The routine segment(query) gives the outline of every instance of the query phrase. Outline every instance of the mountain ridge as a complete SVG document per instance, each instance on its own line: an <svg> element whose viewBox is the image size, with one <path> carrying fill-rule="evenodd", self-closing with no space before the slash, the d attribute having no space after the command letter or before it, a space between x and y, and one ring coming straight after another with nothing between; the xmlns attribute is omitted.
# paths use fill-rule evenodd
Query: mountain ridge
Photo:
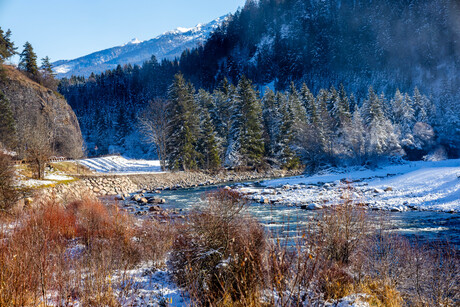
<svg viewBox="0 0 460 307"><path fill-rule="evenodd" d="M211 33L227 20L230 14L226 14L207 23L203 24L199 23L195 27L189 28L179 27L173 30L168 31L151 39L143 41L134 38L125 44L94 52L78 58L69 60L60 60L53 63L54 69L58 78L70 77L71 75L75 75L88 77L92 73L101 73L110 69L115 69L117 65L134 64L140 65L154 55L159 59L173 59L180 56L183 51L195 47L200 43L204 43Z"/></svg>

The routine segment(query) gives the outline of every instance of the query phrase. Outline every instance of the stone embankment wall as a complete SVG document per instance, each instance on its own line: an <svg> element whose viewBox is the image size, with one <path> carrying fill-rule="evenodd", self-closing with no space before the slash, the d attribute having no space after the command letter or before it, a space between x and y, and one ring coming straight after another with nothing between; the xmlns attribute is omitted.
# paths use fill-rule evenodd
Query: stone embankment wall
<svg viewBox="0 0 460 307"><path fill-rule="evenodd" d="M128 175L100 175L79 177L78 180L65 184L60 184L47 190L45 193L50 195L53 194L58 197L65 200L77 199L86 196L99 196L116 195L136 192L142 190L170 189L185 188L229 182L234 182L260 179L299 175L300 171L271 170L264 172L239 172L229 171L216 174L210 174L202 172L181 172Z"/></svg>

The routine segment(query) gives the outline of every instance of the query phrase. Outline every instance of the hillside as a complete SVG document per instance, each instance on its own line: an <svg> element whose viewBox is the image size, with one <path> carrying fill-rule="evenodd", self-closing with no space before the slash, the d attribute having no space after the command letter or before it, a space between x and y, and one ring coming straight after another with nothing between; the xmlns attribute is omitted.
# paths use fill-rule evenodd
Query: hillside
<svg viewBox="0 0 460 307"><path fill-rule="evenodd" d="M457 1L449 0L436 0L428 2L398 1L352 1L262 0L246 2L245 7L231 15L226 23L215 30L203 46L183 52L177 61L163 61L149 60L139 66L121 68L88 78L72 78L61 81L60 92L67 98L80 119L85 140L93 147L97 144L101 152L129 152L132 147L137 149L136 157L145 156L149 148L138 146L139 136L136 118L154 97L166 98L174 75L179 72L198 89L202 88L214 94L212 104L218 105L221 98L228 94L228 84L237 85L243 75L250 79L261 96L267 87L284 93L292 92L291 81L298 91L304 83L314 96L317 104L323 99L328 110L332 112L335 96L334 92L342 85L349 95L350 110L361 108L368 97L369 87L381 98L384 112L389 117L394 111L391 101L398 89L402 93L419 92L429 98L433 105L428 119L423 119L434 128L437 143L445 146L450 157L458 157L460 146L460 117L457 111L460 82L460 23L460 8ZM220 133L225 148L228 135ZM232 106L227 104L218 111L229 111ZM125 148L108 150L114 144ZM214 125L230 125L219 120ZM420 159L426 152L415 154ZM406 141L403 135L400 141Z"/></svg>
<svg viewBox="0 0 460 307"><path fill-rule="evenodd" d="M58 78L67 77L74 75L87 77L94 73L98 74L108 70L115 69L117 65L132 64L141 64L152 57L152 55L159 59L165 58L170 60L180 56L184 50L195 48L199 43L204 43L209 36L211 32L221 25L228 16L223 16L205 24L199 24L192 28L178 28L174 30L166 32L150 40L142 41L134 39L123 45L95 52L94 53L71 60L61 60L54 63L56 73Z"/></svg>
<svg viewBox="0 0 460 307"><path fill-rule="evenodd" d="M82 138L79 124L75 114L65 99L57 93L33 81L13 67L4 65L2 67L2 75L0 81L0 90L4 95L9 103L14 118L17 136L17 146L15 149L21 156L32 143L40 142L50 144L55 155L71 157L80 157L82 154Z"/></svg>

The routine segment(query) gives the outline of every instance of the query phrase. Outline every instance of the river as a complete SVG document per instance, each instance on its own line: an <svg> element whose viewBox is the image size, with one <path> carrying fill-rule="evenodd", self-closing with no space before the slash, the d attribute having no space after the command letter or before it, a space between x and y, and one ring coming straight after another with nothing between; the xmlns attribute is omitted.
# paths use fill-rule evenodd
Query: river
<svg viewBox="0 0 460 307"><path fill-rule="evenodd" d="M387 222L391 231L398 233L412 239L416 239L420 242L432 242L440 240L446 240L460 250L460 213L453 213L429 211L405 211L401 212L379 211L370 211L369 209L368 213L373 220L383 220ZM308 226L312 219L316 217L319 211L305 210L295 206L277 205L252 203L244 210L258 220L269 230L280 237L285 237L294 238ZM186 212L199 207L202 203L201 199L205 193L226 186L224 185L211 186L185 189L162 191L161 197L165 199L166 203L161 206L165 209L178 209ZM146 194L146 196L159 196ZM252 183L257 185L257 181Z"/></svg>

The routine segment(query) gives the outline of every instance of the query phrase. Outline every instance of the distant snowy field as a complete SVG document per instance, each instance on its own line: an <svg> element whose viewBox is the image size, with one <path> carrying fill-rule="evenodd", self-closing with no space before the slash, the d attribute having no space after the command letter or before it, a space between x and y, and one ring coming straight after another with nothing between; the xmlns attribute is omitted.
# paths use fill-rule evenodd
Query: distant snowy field
<svg viewBox="0 0 460 307"><path fill-rule="evenodd" d="M391 165L373 170L356 168L350 169L339 169L328 173L309 176L300 176L266 181L261 183L267 189L277 188L277 195L269 196L270 200L298 205L317 203L323 206L336 204L341 202L340 198L346 191L348 185L342 182L346 180L353 181L350 185L352 189L349 194L355 201L366 202L372 208L400 211L406 211L412 208L439 211L451 211L460 212L460 159L431 162L418 161L399 165ZM269 193L256 189L254 198Z"/></svg>
<svg viewBox="0 0 460 307"><path fill-rule="evenodd" d="M161 172L160 160L145 160L129 159L119 156L106 156L108 157L93 158L78 160L78 163L87 167L97 172L103 173L120 174L128 174L151 173L157 173Z"/></svg>

